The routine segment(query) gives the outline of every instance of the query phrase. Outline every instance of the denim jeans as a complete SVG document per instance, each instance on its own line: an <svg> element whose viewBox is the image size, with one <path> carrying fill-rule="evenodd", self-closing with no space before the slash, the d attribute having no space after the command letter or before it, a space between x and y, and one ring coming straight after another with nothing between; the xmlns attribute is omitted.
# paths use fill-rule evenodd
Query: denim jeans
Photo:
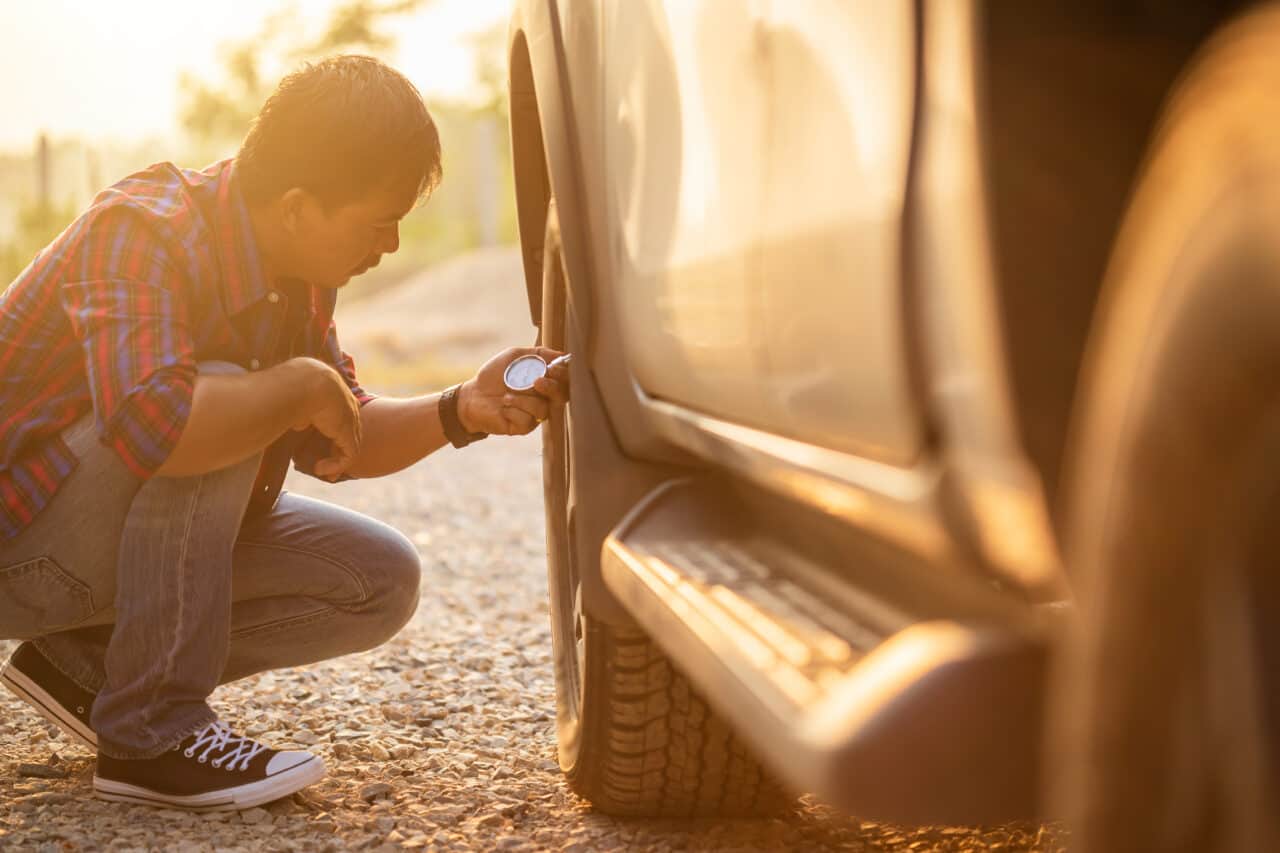
<svg viewBox="0 0 1280 853"><path fill-rule="evenodd" d="M153 758L218 717L205 700L217 686L261 671L305 664L373 648L391 638L412 617L418 603L421 568L416 547L394 528L357 512L284 491L268 514L244 518L262 452L234 465L196 476L136 478L97 437L91 412L61 433L80 463L51 501L16 538L0 544L0 638L30 640L59 670L87 690L98 692L89 718L103 753L118 758ZM200 373L243 372L243 368L226 362L201 362Z"/></svg>

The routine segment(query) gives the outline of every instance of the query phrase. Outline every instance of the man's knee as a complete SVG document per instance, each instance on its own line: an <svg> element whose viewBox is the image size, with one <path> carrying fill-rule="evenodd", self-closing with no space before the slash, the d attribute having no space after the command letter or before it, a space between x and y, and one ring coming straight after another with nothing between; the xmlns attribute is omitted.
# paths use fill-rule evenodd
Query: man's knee
<svg viewBox="0 0 1280 853"><path fill-rule="evenodd" d="M408 623L416 611L419 602L421 575L421 562L416 546L401 533L385 524L367 556L368 574L371 584L370 595L383 619L388 639Z"/></svg>

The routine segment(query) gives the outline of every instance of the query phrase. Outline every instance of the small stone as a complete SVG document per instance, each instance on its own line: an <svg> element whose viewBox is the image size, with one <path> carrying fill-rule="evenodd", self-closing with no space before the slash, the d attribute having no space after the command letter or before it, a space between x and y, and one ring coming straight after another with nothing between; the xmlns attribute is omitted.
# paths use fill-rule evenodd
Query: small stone
<svg viewBox="0 0 1280 853"><path fill-rule="evenodd" d="M71 802L75 798L71 794L64 792L45 791L43 792L35 793L25 798L25 802L29 803L34 806L43 805L61 804Z"/></svg>
<svg viewBox="0 0 1280 853"><path fill-rule="evenodd" d="M390 760L391 756L387 749L376 742L369 744L370 754L376 759L382 761Z"/></svg>
<svg viewBox="0 0 1280 853"><path fill-rule="evenodd" d="M391 785L384 783L372 783L362 786L359 792L359 796L367 802L372 802L378 798L390 795L394 790Z"/></svg>
<svg viewBox="0 0 1280 853"><path fill-rule="evenodd" d="M257 824L270 819L270 815L264 808L252 808L241 812L241 819L244 824Z"/></svg>
<svg viewBox="0 0 1280 853"><path fill-rule="evenodd" d="M66 778L70 774L65 770L44 765L29 763L20 763L18 769L19 775L23 776L56 779Z"/></svg>
<svg viewBox="0 0 1280 853"><path fill-rule="evenodd" d="M427 814L435 823L452 824L458 822L461 818L465 811L463 806L438 806L427 810Z"/></svg>

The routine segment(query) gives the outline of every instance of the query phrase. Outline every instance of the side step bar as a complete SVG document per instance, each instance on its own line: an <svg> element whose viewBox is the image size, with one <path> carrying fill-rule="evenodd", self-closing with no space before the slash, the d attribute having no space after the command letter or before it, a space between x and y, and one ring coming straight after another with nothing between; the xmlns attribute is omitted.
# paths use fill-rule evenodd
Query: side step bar
<svg viewBox="0 0 1280 853"><path fill-rule="evenodd" d="M862 817L906 823L985 823L1035 815L1040 721L1047 642L1036 630L963 619L917 618L849 581L850 572L824 570L779 543L730 503L711 501L688 480L660 485L603 543L604 583L701 692L785 782Z"/></svg>

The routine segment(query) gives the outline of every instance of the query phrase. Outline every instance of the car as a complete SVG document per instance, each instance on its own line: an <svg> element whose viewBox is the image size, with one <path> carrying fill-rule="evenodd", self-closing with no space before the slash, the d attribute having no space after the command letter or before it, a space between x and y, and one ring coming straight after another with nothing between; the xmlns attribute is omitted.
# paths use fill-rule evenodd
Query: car
<svg viewBox="0 0 1280 853"><path fill-rule="evenodd" d="M1280 13L1275 6L1232 2L886 0L851 2L517 0L509 29L509 106L519 232L531 318L541 344L571 352L572 401L542 429L560 764L574 790L608 813L643 815L759 815L779 812L801 791L873 820L938 823L1066 816L1081 850L1198 849L1207 837L1229 850L1269 849L1277 751L1275 573L1269 571L1276 490L1280 342Z"/></svg>

